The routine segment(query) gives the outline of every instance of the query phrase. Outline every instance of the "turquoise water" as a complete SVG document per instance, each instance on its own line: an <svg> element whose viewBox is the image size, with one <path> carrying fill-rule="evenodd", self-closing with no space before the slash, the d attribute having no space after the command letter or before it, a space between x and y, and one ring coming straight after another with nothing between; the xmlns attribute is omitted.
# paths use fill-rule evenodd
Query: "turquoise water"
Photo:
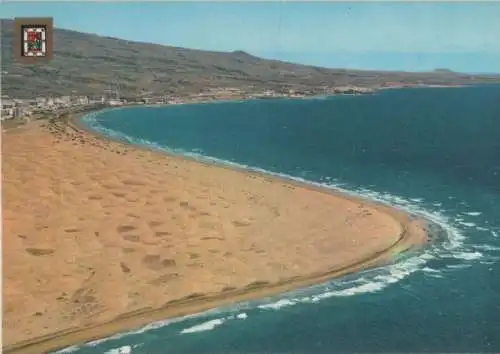
<svg viewBox="0 0 500 354"><path fill-rule="evenodd" d="M114 110L86 116L83 121L91 128L118 139L196 158L207 158L216 163L233 164L320 184L388 203L431 220L435 224L436 241L420 253L410 255L390 265L279 296L215 310L196 316L153 324L139 330L69 349L81 353L118 353L118 348L126 346L134 353L290 353L387 352L500 352L500 162L500 86L460 88L392 90L369 96L350 96L305 100L273 100L175 106L159 108L140 107Z"/></svg>

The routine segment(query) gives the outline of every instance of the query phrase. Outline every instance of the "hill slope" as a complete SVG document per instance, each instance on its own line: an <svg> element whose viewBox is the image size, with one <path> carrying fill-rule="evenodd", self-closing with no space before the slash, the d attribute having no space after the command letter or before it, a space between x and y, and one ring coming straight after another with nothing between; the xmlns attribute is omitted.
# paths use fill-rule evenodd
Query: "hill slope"
<svg viewBox="0 0 500 354"><path fill-rule="evenodd" d="M122 93L135 95L145 91L161 94L176 92L198 92L200 88L210 86L226 86L237 87L253 85L257 87L270 88L288 84L310 87L325 85L354 85L374 87L384 82L404 82L411 83L420 80L429 84L471 83L471 76L451 72L415 73L360 71L321 68L258 58L241 51L227 53L196 50L146 43L134 42L55 28L54 37L55 56L51 63L42 65L23 65L13 62L12 54L14 21L10 20L1 20L1 45L3 80L2 85L3 93L12 97L31 97L35 95L64 95L73 92L80 94L100 94L113 83L119 83ZM500 82L500 77L475 76L475 82Z"/></svg>

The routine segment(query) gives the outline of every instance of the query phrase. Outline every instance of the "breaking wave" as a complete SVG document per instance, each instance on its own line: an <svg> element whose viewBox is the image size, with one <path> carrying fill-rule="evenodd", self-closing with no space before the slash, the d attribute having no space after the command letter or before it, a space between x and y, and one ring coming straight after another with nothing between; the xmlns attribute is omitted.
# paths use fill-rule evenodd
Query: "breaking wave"
<svg viewBox="0 0 500 354"><path fill-rule="evenodd" d="M245 313L238 313L240 314L214 319L193 326L182 330L180 333L182 334L186 334L199 332L203 332L212 330L230 320L238 319L243 320L249 316Z"/></svg>
<svg viewBox="0 0 500 354"><path fill-rule="evenodd" d="M187 328L181 331L181 334L191 333L207 331L211 330L218 326L222 325L225 321L225 319L213 319L215 320L210 320L201 324L196 325L189 328Z"/></svg>

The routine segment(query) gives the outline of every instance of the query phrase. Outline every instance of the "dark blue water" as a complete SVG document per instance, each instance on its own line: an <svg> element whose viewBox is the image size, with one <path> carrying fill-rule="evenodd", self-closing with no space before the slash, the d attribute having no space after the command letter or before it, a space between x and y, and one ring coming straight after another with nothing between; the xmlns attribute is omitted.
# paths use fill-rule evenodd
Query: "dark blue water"
<svg viewBox="0 0 500 354"><path fill-rule="evenodd" d="M117 353L119 347L130 346L133 353L325 353L350 352L500 352L500 152L500 86L462 88L395 90L369 96L344 96L324 99L256 101L149 108L145 107L113 110L87 116L83 121L95 130L119 139L197 158L209 156L216 162L232 163L346 190L391 204L429 219L439 227L440 238L423 252L411 255L391 265L277 297L217 310L190 318L156 324L135 332L77 348L79 353Z"/></svg>

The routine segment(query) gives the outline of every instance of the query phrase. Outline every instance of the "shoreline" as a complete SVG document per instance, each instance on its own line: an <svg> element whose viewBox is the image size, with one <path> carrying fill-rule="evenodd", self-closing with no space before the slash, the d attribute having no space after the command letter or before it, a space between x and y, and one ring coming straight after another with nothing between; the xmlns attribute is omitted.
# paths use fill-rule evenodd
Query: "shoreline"
<svg viewBox="0 0 500 354"><path fill-rule="evenodd" d="M219 168L260 177L284 182L285 183L309 190L317 191L352 201L365 203L374 206L392 214L398 214L398 218L402 216L405 217L414 218L415 216L391 205L358 195L353 195L345 191L324 187L311 183L300 181L294 179L255 170L254 169L214 162L204 159L199 159L192 157L165 151L160 151L153 148L116 139L97 132L80 121L84 116L90 113L94 113L98 114L107 110L108 108L103 109L98 109L75 115L64 118L64 123L72 129L83 133L105 142L110 142L135 149L149 152L161 157L167 156L176 159L184 160L205 166ZM165 104L157 107L167 107L172 105ZM196 102L188 104L198 104ZM422 217L421 221L425 221Z"/></svg>
<svg viewBox="0 0 500 354"><path fill-rule="evenodd" d="M104 104L104 107L97 108L90 106L82 108L84 109L75 113L78 115L109 110L140 107L158 108L181 105L228 103L254 101L279 100L313 100L346 96L360 96L373 95L384 91L433 88L462 88L475 86L479 86L471 83L472 84L445 84L441 85L437 84L425 84L410 86L383 86L371 89L372 91L361 93L338 93L320 94L300 96L289 96L285 95L279 96L232 97L222 98L214 98L207 100L199 100L194 97L186 98L186 101L173 103L127 103L119 105ZM15 127L9 127L3 130L4 133L14 128L18 128L30 121L20 122L19 119L11 119L13 120L2 121L2 125L9 124L15 124ZM39 118L35 120L43 120L48 118ZM478 84L481 86L490 84ZM102 105L100 102L94 105ZM77 106L77 110L83 107ZM59 113L55 110L54 115ZM67 111L63 114L69 114Z"/></svg>
<svg viewBox="0 0 500 354"><path fill-rule="evenodd" d="M190 163L236 171L242 174L256 176L274 181L278 181L304 189L330 195L341 199L364 204L390 217L400 225L400 232L396 240L386 247L372 252L367 256L357 259L349 264L302 276L297 276L272 283L265 281L256 281L244 287L226 291L200 294L192 294L183 298L167 302L164 306L155 308L147 307L118 315L112 320L79 328L72 328L19 342L3 347L5 353L36 353L59 350L70 346L108 337L114 334L139 328L150 323L197 313L239 302L259 299L322 283L335 278L389 263L393 258L395 254L401 254L422 246L428 241L428 236L425 226L426 221L422 219L416 219L411 215L403 211L379 202L314 185L238 167L231 167L178 155L161 152L145 146L136 145L113 139L98 133L87 127L80 121L83 116L94 112L99 113L104 108L100 108L59 119L73 130L110 143L130 147L137 150L146 150L156 155L186 161Z"/></svg>
<svg viewBox="0 0 500 354"><path fill-rule="evenodd" d="M376 252L367 259L363 259L354 264L347 265L343 268L331 270L327 272L289 280L273 284L258 281L242 289L197 296L189 296L185 298L173 301L161 308L152 308L148 307L119 315L113 320L105 323L79 328L72 328L21 342L1 348L4 353L27 353L54 352L75 345L80 345L124 332L138 330L148 324L195 314L241 302L250 301L278 295L323 283L339 277L384 265L394 256L393 251L401 247L396 254L405 252L414 245L405 244L410 238L409 231L405 228L397 241L385 249Z"/></svg>

